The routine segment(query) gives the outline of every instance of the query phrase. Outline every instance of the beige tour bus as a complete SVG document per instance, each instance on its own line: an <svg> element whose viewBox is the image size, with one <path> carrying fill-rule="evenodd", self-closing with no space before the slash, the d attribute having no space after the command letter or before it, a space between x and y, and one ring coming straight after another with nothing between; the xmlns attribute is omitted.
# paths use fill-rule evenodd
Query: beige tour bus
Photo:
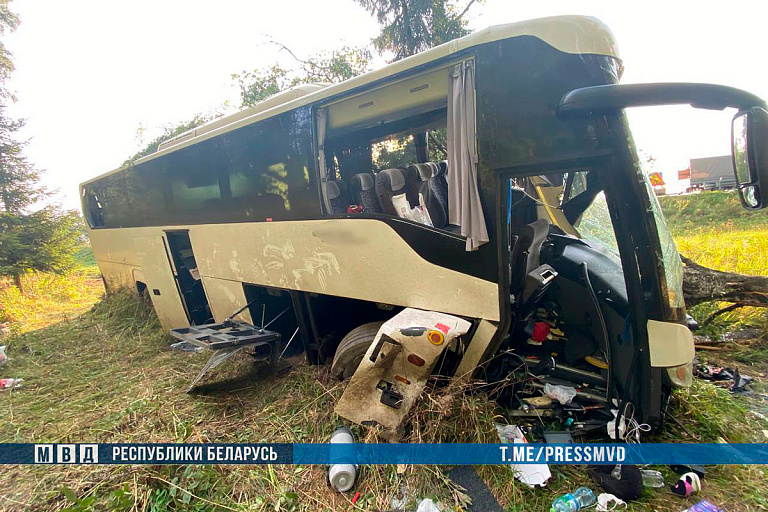
<svg viewBox="0 0 768 512"><path fill-rule="evenodd" d="M304 353L310 364L330 364L333 374L352 380L336 411L354 422L396 428L431 374L509 384L493 395L510 407L520 407L514 396L536 393L547 383L570 385L579 391L569 412L585 423L612 419L609 409L631 406L638 421L659 425L670 389L690 384L694 347L683 300L681 262L648 179L641 169L623 108L682 103L705 109L733 108L733 158L738 191L745 208L760 209L767 203L766 102L744 91L710 84L619 84L624 65L611 32L597 19L576 16L549 18L487 28L342 83L302 85L164 142L155 153L81 184L80 191L89 236L108 290L127 287L149 298L164 328L182 334L235 328L259 338L261 356Z"/></svg>

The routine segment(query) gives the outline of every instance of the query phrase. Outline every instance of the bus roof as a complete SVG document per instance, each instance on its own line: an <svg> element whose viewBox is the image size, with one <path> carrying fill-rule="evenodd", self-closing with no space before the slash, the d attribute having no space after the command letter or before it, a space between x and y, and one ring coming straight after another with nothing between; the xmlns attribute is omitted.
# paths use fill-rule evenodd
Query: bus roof
<svg viewBox="0 0 768 512"><path fill-rule="evenodd" d="M496 41L522 36L534 36L565 53L606 55L620 59L617 43L609 28L597 18L582 16L557 16L493 26L454 40L337 84L305 84L277 94L260 102L253 106L195 128L161 144L156 152L132 163L141 163L178 150L193 144L302 106L337 96L446 57L468 48ZM86 181L85 184L122 170L128 166L121 167Z"/></svg>

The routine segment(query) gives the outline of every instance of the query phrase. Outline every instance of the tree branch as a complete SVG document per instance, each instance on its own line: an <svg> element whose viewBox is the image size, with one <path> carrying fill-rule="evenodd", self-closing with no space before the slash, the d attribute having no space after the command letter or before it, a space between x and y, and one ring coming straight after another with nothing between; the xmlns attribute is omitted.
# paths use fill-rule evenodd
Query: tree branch
<svg viewBox="0 0 768 512"><path fill-rule="evenodd" d="M466 14L469 9L476 1L477 0L470 0L470 1L464 9L458 16L458 19L460 19Z"/></svg>
<svg viewBox="0 0 768 512"><path fill-rule="evenodd" d="M745 306L745 304L735 303L723 308L722 308L708 316L705 320L701 325L702 327L707 325L713 321L717 317L723 314Z"/></svg>
<svg viewBox="0 0 768 512"><path fill-rule="evenodd" d="M690 307L704 302L719 301L730 302L747 306L768 307L768 277L718 271L700 265L687 258L681 256L681 260L685 263L684 269L683 289L686 305Z"/></svg>
<svg viewBox="0 0 768 512"><path fill-rule="evenodd" d="M309 62L298 58L290 48L279 42L274 40L270 40L269 42L278 46L282 49L286 51L298 62L306 65L310 63Z"/></svg>

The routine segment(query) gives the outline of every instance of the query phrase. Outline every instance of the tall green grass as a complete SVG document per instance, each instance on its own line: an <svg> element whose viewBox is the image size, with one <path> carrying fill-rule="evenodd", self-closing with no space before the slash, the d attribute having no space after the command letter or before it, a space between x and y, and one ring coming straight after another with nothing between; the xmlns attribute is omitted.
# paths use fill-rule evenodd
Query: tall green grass
<svg viewBox="0 0 768 512"><path fill-rule="evenodd" d="M105 291L100 277L89 271L82 270L66 275L60 275L41 273L28 274L22 277L23 293L13 285L10 279L0 279L0 323L8 323L8 328L13 334L32 331L62 320L71 319L90 308Z"/></svg>
<svg viewBox="0 0 768 512"><path fill-rule="evenodd" d="M768 216L763 212L756 212L743 209L737 194L733 192L712 191L678 196L661 196L659 200L668 224L675 235L684 235L692 231L702 230L706 231L713 228L731 230L746 230L768 227Z"/></svg>

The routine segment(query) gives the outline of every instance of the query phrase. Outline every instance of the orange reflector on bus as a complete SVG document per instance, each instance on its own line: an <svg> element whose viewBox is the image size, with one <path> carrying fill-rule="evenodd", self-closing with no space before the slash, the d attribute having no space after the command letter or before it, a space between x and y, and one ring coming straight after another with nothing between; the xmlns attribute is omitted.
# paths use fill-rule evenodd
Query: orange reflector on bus
<svg viewBox="0 0 768 512"><path fill-rule="evenodd" d="M421 358L421 357L413 353L408 355L407 359L410 363L420 367L425 365L425 360Z"/></svg>
<svg viewBox="0 0 768 512"><path fill-rule="evenodd" d="M427 333L427 337L432 344L436 345L440 345L444 342L445 336L441 331L435 330L431 330Z"/></svg>

